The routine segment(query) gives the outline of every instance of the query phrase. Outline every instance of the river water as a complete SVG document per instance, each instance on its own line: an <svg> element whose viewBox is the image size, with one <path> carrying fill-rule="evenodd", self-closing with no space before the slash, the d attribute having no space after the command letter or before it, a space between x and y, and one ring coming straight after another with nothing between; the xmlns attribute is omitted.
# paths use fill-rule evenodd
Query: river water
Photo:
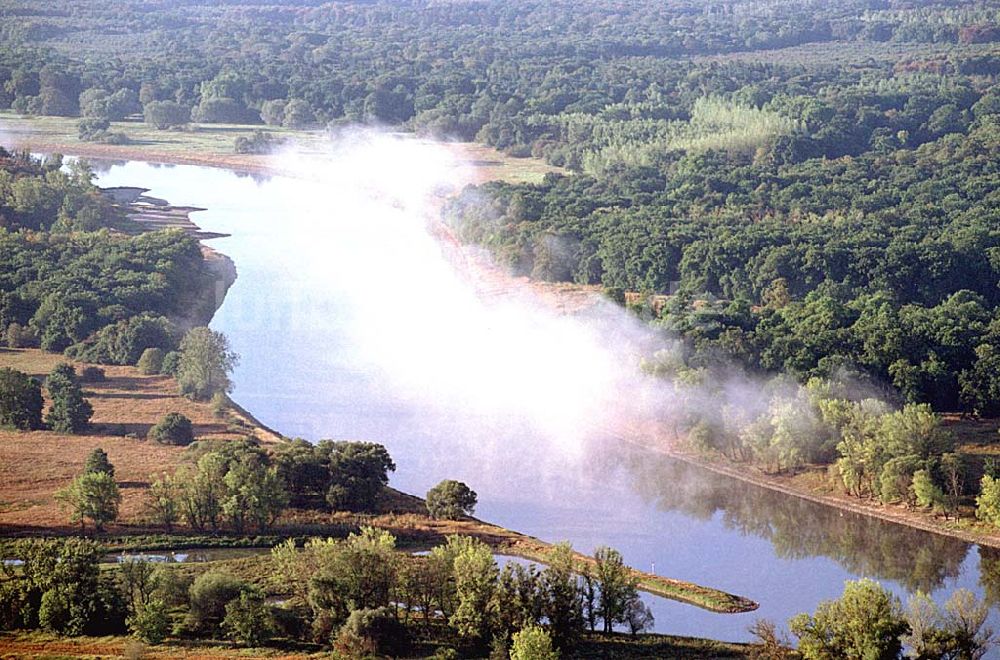
<svg viewBox="0 0 1000 660"><path fill-rule="evenodd" d="M534 322L516 315L496 317L462 313L471 323L448 315L445 327L437 320L449 304L462 312L470 300L430 254L434 248L419 220L405 226L383 223L378 210L356 201L361 179L341 188L328 177L351 177L338 169L307 186L285 177L250 177L219 169L129 162L99 165L97 184L142 186L173 204L204 207L193 219L205 230L232 234L210 244L234 260L239 276L211 325L226 334L241 360L235 372L233 398L264 422L289 437L373 440L386 445L398 466L390 482L400 490L421 494L445 477L463 480L479 493L478 517L552 542L566 540L585 553L605 544L618 549L633 566L746 596L760 603L759 611L738 615L716 614L668 600L649 597L657 631L730 640L749 640L747 629L758 616L780 622L840 594L845 580L866 576L877 579L904 599L915 590L930 592L940 602L961 586L1000 604L1000 554L965 543L842 512L747 485L611 441L573 443L573 425L545 428L547 410L570 421L586 415L573 407L575 399L601 402L574 388L592 365L564 365L571 378L549 382L545 373L520 373L516 381L509 370L530 371L504 341ZM421 179L419 168L391 171L402 164L386 163L388 177ZM557 339L548 353L557 354L577 337L555 331ZM525 406L512 387L545 404L541 413ZM442 346L455 346L456 361L438 364ZM405 211L410 201L405 190L387 204ZM483 372L496 375L495 388L482 394ZM547 336L551 328L531 326L525 336ZM553 387L568 389L570 397L546 398ZM551 369L545 355L528 357Z"/></svg>

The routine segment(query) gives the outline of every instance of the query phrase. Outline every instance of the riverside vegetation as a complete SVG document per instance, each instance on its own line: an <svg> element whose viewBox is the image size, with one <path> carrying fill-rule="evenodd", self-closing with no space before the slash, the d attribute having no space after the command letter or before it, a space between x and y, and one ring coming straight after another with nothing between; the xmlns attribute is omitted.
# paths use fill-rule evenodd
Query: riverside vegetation
<svg viewBox="0 0 1000 660"><path fill-rule="evenodd" d="M991 535L1000 522L1000 470L991 458L996 440L967 442L956 415L988 419L1000 413L1000 240L995 219L1000 122L1000 29L995 2L949 3L818 2L726 3L493 2L468 4L348 2L326 7L306 0L279 7L192 2L152 11L128 0L112 15L91 4L12 2L1 9L0 105L22 114L80 117L79 138L110 143L128 141L127 119L167 131L195 122L298 128L375 121L429 134L477 140L513 155L535 155L573 173L530 184L491 183L469 189L446 208L446 219L462 239L486 246L518 275L602 286L673 344L643 361L645 370L679 392L671 432L689 448L777 474L827 467L828 484L853 498L925 510ZM57 165L6 154L0 188L6 249L0 319L8 342L67 352L69 357L109 364L133 364L143 335L161 338L165 365L181 336L169 326L202 271L194 242L177 233L128 236L104 228L129 229L93 190L85 170L62 174ZM735 363L766 384L756 405L709 416L698 402L715 395ZM821 647L840 635L826 612L796 626L796 632L823 629ZM898 653L901 627L893 614L883 658ZM248 130L238 148L266 151L270 139ZM37 395L18 373L2 379L28 400ZM925 628L944 640L955 631L944 624ZM185 262L187 267L153 272L149 265Z"/></svg>
<svg viewBox="0 0 1000 660"><path fill-rule="evenodd" d="M131 463L158 445L171 450L161 473L143 473L141 506L125 511L125 483L109 452L97 445L87 454L79 472L54 494L67 521L94 539L38 539L39 532L70 534L74 528L35 526L32 538L4 541L0 589L0 628L9 631L41 630L63 636L128 634L152 645L224 638L237 645L307 651L330 647L343 657L400 652L476 655L486 652L521 657L543 647L551 656L584 643L597 649L617 646L616 639L592 636L598 625L605 634L624 627L637 636L652 626L652 614L639 598L639 588L656 591L657 581L627 568L616 551L604 547L586 561L566 546L551 548L536 542L523 549L548 564L544 570L513 563L499 569L491 546L464 531L490 538L476 521L463 522L478 498L466 484L447 479L428 493L428 507L410 502L402 507L408 520L394 523L410 546L444 540L425 557L409 555L376 514L396 510L386 483L396 464L380 444L351 442L260 441L236 424L234 438L199 438L191 418L178 411L165 411L148 429L146 445L120 422L125 442L114 454ZM0 369L0 413L7 443L38 442L37 432L53 433L64 445L116 430L105 423L105 387L117 380L146 378L174 388L175 394L151 397L176 407L182 396L211 408L213 417L234 422L228 399L231 372L238 359L223 335L201 326L180 331L187 308L212 281L196 242L176 230L138 234L92 184L85 163L65 173L58 158L45 161L3 151L10 194L2 206L6 227L0 230L13 258L3 264L7 347L0 359L19 366ZM270 556L218 568L154 566L144 557L124 556L116 570L99 569L108 545L123 545L131 551L164 543L174 548L200 540L216 543L276 545ZM748 603L689 584L688 599L724 609ZM78 226L67 201L77 195L91 211L87 226ZM1 638L4 646L28 643L24 632ZM685 597L685 585L665 580L673 597ZM44 380L33 376L40 363L52 363ZM739 647L705 643L705 647L737 654ZM264 598L278 595L285 603L277 607ZM439 520L422 524L421 513Z"/></svg>

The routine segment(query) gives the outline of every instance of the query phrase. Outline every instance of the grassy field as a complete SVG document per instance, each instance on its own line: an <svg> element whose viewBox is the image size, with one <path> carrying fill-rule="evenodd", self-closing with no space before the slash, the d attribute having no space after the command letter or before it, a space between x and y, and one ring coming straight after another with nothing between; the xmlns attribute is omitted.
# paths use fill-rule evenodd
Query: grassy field
<svg viewBox="0 0 1000 660"><path fill-rule="evenodd" d="M139 523L144 489L161 472L173 472L183 459L185 448L168 446L145 440L149 428L168 412L180 412L194 421L196 437L208 439L235 439L254 432L247 422L229 413L222 419L214 417L210 404L193 402L176 394L176 381L166 376L144 376L132 367L103 367L107 377L105 382L84 384L85 395L94 407L93 430L85 435L65 435L49 431L25 432L0 428L0 531L7 535L20 531L65 530L69 516L54 498L55 491L65 486L80 473L87 455L96 447L103 448L116 468L116 476L122 493L121 524L131 525ZM41 379L58 363L66 361L63 356L32 349L0 349L0 366L14 368Z"/></svg>
<svg viewBox="0 0 1000 660"><path fill-rule="evenodd" d="M157 162L217 166L243 171L265 173L272 167L268 156L238 154L233 150L236 136L251 134L254 130L264 130L279 138L287 138L307 153L321 154L325 148L326 137L324 132L295 130L254 125L192 124L182 130L158 130L139 121L113 122L110 130L127 134L131 142L125 145L107 145L84 142L78 139L77 118L51 117L23 117L8 111L0 111L0 145L46 152L57 152L96 158L145 160ZM474 143L448 142L448 147L459 161L474 167L474 181L502 180L512 182L540 182L546 173L562 171L536 158L512 158L489 147Z"/></svg>

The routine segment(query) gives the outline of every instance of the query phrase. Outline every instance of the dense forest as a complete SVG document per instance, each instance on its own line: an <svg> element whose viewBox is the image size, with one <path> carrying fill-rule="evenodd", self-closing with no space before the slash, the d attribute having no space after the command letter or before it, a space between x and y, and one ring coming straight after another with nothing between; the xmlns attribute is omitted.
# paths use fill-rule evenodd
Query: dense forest
<svg viewBox="0 0 1000 660"><path fill-rule="evenodd" d="M113 364L136 364L145 348L176 349L179 333L170 319L183 317L210 280L198 241L176 230L135 234L124 213L92 183L92 173L84 163L76 162L64 169L61 157L39 160L25 153L12 154L0 148L0 293L0 326L6 344L12 348L36 346L94 362Z"/></svg>

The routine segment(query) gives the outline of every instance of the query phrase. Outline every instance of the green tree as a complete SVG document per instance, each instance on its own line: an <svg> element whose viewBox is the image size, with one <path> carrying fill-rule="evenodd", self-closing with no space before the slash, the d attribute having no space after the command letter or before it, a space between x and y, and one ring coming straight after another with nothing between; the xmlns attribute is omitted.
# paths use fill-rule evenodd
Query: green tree
<svg viewBox="0 0 1000 660"><path fill-rule="evenodd" d="M409 635L406 629L386 607L371 609L357 609L352 611L338 633L337 640L341 645L347 640L362 640L360 646L379 656L400 657L407 653L409 644Z"/></svg>
<svg viewBox="0 0 1000 660"><path fill-rule="evenodd" d="M152 482L147 493L144 509L151 522L155 524L164 526L168 532L172 530L174 525L180 518L181 514L179 489L173 477L165 474Z"/></svg>
<svg viewBox="0 0 1000 660"><path fill-rule="evenodd" d="M79 522L83 530L85 519L90 519L98 532L103 531L104 525L117 519L121 498L118 487L112 476L104 472L92 472L80 475L67 487L57 493L57 498L67 504L72 510L71 522Z"/></svg>
<svg viewBox="0 0 1000 660"><path fill-rule="evenodd" d="M388 472L395 470L395 465L385 447L379 444L370 442L322 441L319 446L320 450L327 453L330 484L327 494L327 502L335 509L344 509L354 511L372 510L376 505L378 498L388 482Z"/></svg>
<svg viewBox="0 0 1000 660"><path fill-rule="evenodd" d="M47 425L55 431L62 433L69 433L78 434L88 430L93 412L92 406L84 399L82 391L76 379L75 371L72 366L64 363L56 367L46 380L46 386L49 392L51 404L45 419Z"/></svg>
<svg viewBox="0 0 1000 660"><path fill-rule="evenodd" d="M42 410L44 404L40 386L38 382L24 373L10 368L0 368L0 425L26 430L34 430L42 427Z"/></svg>
<svg viewBox="0 0 1000 660"><path fill-rule="evenodd" d="M450 624L462 638L474 643L484 645L489 643L491 630L491 622L495 620L497 603L494 598L497 582L498 570L490 548L480 541L472 540L461 547L454 559L454 575L457 604L454 612L449 619Z"/></svg>
<svg viewBox="0 0 1000 660"><path fill-rule="evenodd" d="M612 632L614 624L625 623L628 604L637 596L636 580L625 565L619 552L607 547L599 547L595 552L595 578L600 589L600 595L598 603L598 610L603 621L605 634Z"/></svg>
<svg viewBox="0 0 1000 660"><path fill-rule="evenodd" d="M462 482L451 480L444 480L428 491L426 498L426 506L431 516L437 519L457 519L464 515L472 515L477 503L477 494Z"/></svg>
<svg viewBox="0 0 1000 660"><path fill-rule="evenodd" d="M147 434L149 438L163 444L186 446L194 442L194 432L191 420L182 414L175 412L169 412L152 427Z"/></svg>
<svg viewBox="0 0 1000 660"><path fill-rule="evenodd" d="M567 543L560 543L555 546L549 555L546 568L541 575L545 598L543 613L548 620L553 641L560 649L566 649L578 639L583 630L584 622L581 592L576 575L576 563L572 547Z"/></svg>
<svg viewBox="0 0 1000 660"><path fill-rule="evenodd" d="M530 626L514 634L510 654L511 660L558 660L560 654L554 647L549 634L542 628L538 626Z"/></svg>
<svg viewBox="0 0 1000 660"><path fill-rule="evenodd" d="M236 532L241 534L251 527L260 533L266 532L276 521L287 505L289 498L283 482L276 468L265 465L258 455L247 453L231 461L224 478L226 493L221 502L222 512Z"/></svg>
<svg viewBox="0 0 1000 660"><path fill-rule="evenodd" d="M931 508L936 512L945 510L946 504L946 499L944 494L940 487L935 483L930 473L926 470L919 470L913 474L912 484L912 488L917 506L924 508Z"/></svg>
<svg viewBox="0 0 1000 660"><path fill-rule="evenodd" d="M160 599L154 598L129 615L126 621L127 627L133 636L147 643L156 645L161 643L171 631L171 622L167 605Z"/></svg>
<svg viewBox="0 0 1000 660"><path fill-rule="evenodd" d="M25 539L16 542L12 553L24 562L18 572L8 571L3 582L16 614L15 626L32 628L40 626L50 631L65 635L80 635L96 629L101 619L112 615L102 601L105 591L101 588L99 562L104 552L100 545L92 541L79 539L53 540Z"/></svg>
<svg viewBox="0 0 1000 660"><path fill-rule="evenodd" d="M181 394L197 400L208 400L217 392L229 393L231 389L230 373L238 362L238 355L230 350L228 341L224 335L205 327L195 327L186 334L180 345L180 356L176 374Z"/></svg>
<svg viewBox="0 0 1000 660"><path fill-rule="evenodd" d="M260 647L269 640L275 631L273 616L270 609L266 604L263 594L259 590L247 588L241 591L238 596L225 604L225 615L222 621L221 626L227 638L247 647Z"/></svg>
<svg viewBox="0 0 1000 660"><path fill-rule="evenodd" d="M790 620L791 631L799 640L799 651L806 660L833 660L841 658L855 658L859 660L890 660L898 657L901 650L900 636L908 630L898 599L876 582L868 579L846 582L843 595L837 600L822 602L814 615L798 614Z"/></svg>
<svg viewBox="0 0 1000 660"><path fill-rule="evenodd" d="M976 498L976 514L977 518L988 522L996 526L1000 527L1000 480L986 473L982 478L980 485L980 493Z"/></svg>
<svg viewBox="0 0 1000 660"><path fill-rule="evenodd" d="M143 111L145 122L161 130L186 124L191 120L191 108L172 101L151 101L144 106Z"/></svg>
<svg viewBox="0 0 1000 660"><path fill-rule="evenodd" d="M94 473L99 472L108 474L110 477L114 477L115 471L114 465L110 461L106 453L103 449L98 447L93 450L88 456L85 462L84 469L84 473Z"/></svg>

